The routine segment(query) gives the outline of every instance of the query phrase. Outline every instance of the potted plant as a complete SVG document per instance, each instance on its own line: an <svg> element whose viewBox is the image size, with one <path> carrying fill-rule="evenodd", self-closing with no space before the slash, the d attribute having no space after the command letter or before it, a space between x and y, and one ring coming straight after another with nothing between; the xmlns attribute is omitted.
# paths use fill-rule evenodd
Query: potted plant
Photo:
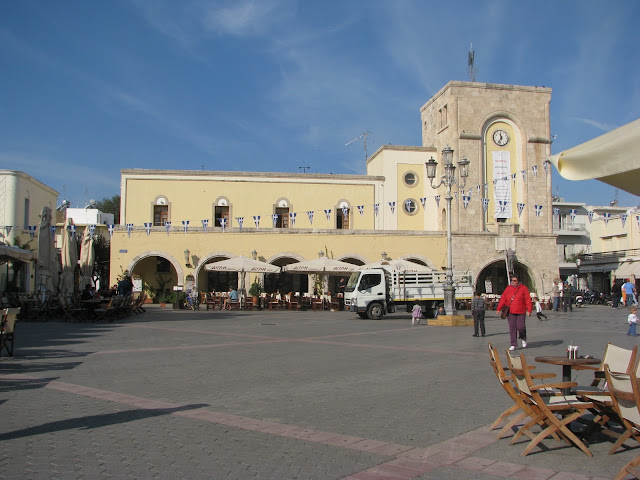
<svg viewBox="0 0 640 480"><path fill-rule="evenodd" d="M250 287L250 288L248 292L252 297L252 301L254 306L258 306L259 298L262 292L262 286L258 281L254 281Z"/></svg>

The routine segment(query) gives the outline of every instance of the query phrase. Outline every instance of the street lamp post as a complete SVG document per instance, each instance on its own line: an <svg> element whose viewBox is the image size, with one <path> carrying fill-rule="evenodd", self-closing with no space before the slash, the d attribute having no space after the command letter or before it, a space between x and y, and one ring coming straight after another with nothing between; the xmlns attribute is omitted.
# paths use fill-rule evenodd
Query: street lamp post
<svg viewBox="0 0 640 480"><path fill-rule="evenodd" d="M463 157L458 163L460 170L460 179L456 181L455 174L456 167L453 163L453 150L448 146L442 150L442 157L444 164L444 174L436 186L433 182L436 176L436 172L437 162L432 158L425 164L431 187L436 189L443 185L447 188L446 203L447 229L447 261L446 278L444 290L444 307L448 315L456 315L457 311L455 307L455 288L453 280L452 241L452 195L451 190L453 185L457 185L460 188L464 188L468 174L469 161Z"/></svg>

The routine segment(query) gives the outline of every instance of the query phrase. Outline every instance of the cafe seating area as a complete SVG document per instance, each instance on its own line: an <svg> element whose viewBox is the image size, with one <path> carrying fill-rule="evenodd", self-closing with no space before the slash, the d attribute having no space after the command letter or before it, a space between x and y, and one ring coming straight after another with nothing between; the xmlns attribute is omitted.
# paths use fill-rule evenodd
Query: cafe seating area
<svg viewBox="0 0 640 480"><path fill-rule="evenodd" d="M335 295L330 294L316 295L302 292L291 292L283 294L277 292L273 293L263 293L255 299L249 296L244 295L240 295L238 302L231 302L227 301L226 304L231 307L226 309L241 310L253 310L254 306L256 309L279 311L297 311L301 310L322 311L337 311L343 309L343 303L341 300L341 294ZM227 296L226 292L209 292L201 294L201 304L205 305L207 310L223 310Z"/></svg>
<svg viewBox="0 0 640 480"><path fill-rule="evenodd" d="M608 455L613 455L621 448L637 448L640 443L640 362L637 345L629 349L607 343L601 360L587 356L576 356L536 357L533 362L562 366L563 376L562 381L557 380L555 373L540 373L523 352L505 351L505 363L500 358L499 352L489 343L489 362L502 390L507 394L511 401L508 408L491 424L490 430L500 429L496 438L503 439L511 433L509 444L521 446L525 442L521 456L537 453L542 454L552 448L552 442L560 443L578 448L588 457L594 456L589 448L589 440L598 430L613 443ZM593 370L594 377L590 385L580 386L577 382L567 381L567 372L571 370ZM615 478L620 480L631 474L640 479L640 454L622 468Z"/></svg>

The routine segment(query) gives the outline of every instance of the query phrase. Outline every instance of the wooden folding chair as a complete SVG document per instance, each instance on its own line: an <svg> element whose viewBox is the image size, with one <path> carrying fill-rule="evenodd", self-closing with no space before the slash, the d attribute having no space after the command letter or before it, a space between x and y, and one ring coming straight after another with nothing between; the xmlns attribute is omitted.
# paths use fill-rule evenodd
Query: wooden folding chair
<svg viewBox="0 0 640 480"><path fill-rule="evenodd" d="M2 314L2 317L0 323L0 357L3 350L7 351L8 355L12 357L14 352L15 330L15 326L18 314L20 313L21 308L6 308Z"/></svg>
<svg viewBox="0 0 640 480"><path fill-rule="evenodd" d="M612 372L625 373L629 373L636 369L636 365L638 361L638 346L634 346L631 350L616 346L609 342L605 349L601 364L596 366L584 365L572 367L575 369L586 370L594 370L594 378L591 384L587 386L578 386L575 391L581 394L585 394L602 392L607 390L604 374L604 365L608 365Z"/></svg>
<svg viewBox="0 0 640 480"><path fill-rule="evenodd" d="M606 379L614 406L626 430L620 438L626 439L633 435L638 440L638 430L640 427L640 389L639 381L635 373L626 374L613 372L605 365L604 370ZM615 480L622 480L627 474L631 474L636 478L640 478L640 455L638 455L624 466L616 475Z"/></svg>
<svg viewBox="0 0 640 480"><path fill-rule="evenodd" d="M543 440L554 433L559 434L568 444L572 443L590 457L594 456L588 448L568 427L571 422L578 419L589 409L594 407L593 403L581 401L574 395L558 395L544 396L540 394L541 390L569 388L577 386L577 382L563 382L535 385L530 370L523 354L516 354L507 350L507 357L509 364L509 369L517 386L519 395L530 407L534 414L531 420L521 428L513 437L510 443L512 444L525 433L532 433L531 428L542 422L543 430L532 438L520 456L526 456Z"/></svg>
<svg viewBox="0 0 640 480"><path fill-rule="evenodd" d="M504 426L497 435L496 438L502 438L508 431L513 429L523 420L534 415L530 406L523 400L514 387L512 383L512 377L507 375L506 371L502 364L497 351L490 342L488 346L490 357L490 364L499 382L507 394L512 400L514 404L499 415L489 428L494 431L501 423L505 422ZM554 378L556 375L552 373L536 373L531 376L536 379L549 378ZM552 394L557 393L557 390L551 390L547 393ZM514 418L508 419L517 412L520 412Z"/></svg>

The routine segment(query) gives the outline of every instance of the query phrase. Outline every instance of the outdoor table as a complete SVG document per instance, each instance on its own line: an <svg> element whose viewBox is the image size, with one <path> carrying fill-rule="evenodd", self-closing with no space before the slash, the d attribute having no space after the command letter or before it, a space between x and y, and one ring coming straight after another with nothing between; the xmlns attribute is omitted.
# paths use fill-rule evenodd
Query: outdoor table
<svg viewBox="0 0 640 480"><path fill-rule="evenodd" d="M562 370L563 382L571 382L571 374L572 368L587 365L593 365L600 364L602 360L595 358L581 358L571 359L564 356L542 356L534 358L536 362L557 365L562 365ZM563 388L562 393L566 395L570 394L570 388Z"/></svg>

